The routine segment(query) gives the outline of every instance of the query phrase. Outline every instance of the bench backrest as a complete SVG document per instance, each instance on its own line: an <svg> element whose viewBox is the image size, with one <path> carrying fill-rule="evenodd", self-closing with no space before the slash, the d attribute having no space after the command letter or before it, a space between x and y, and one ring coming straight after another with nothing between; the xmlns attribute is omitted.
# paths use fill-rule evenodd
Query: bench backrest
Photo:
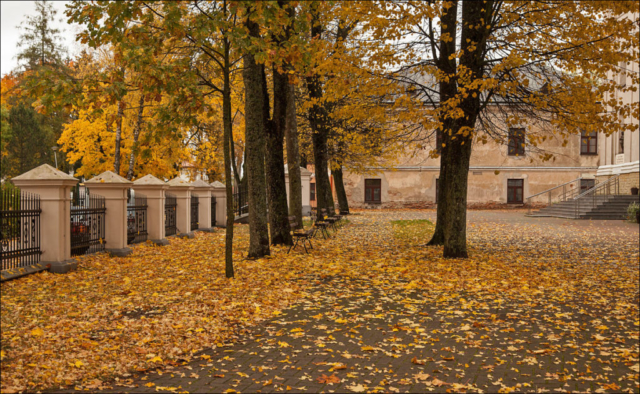
<svg viewBox="0 0 640 394"><path fill-rule="evenodd" d="M296 230L298 226L295 216L288 216L289 223L290 225L290 229L292 230Z"/></svg>

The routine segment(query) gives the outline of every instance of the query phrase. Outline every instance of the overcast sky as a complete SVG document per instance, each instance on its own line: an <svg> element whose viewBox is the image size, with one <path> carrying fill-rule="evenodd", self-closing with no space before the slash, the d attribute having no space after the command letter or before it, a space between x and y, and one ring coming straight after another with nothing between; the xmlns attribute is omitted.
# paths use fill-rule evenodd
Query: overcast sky
<svg viewBox="0 0 640 394"><path fill-rule="evenodd" d="M19 50L17 46L21 32L19 28L20 23L25 20L26 15L35 15L35 1L7 1L3 0L0 2L1 30L1 61L0 74L4 75L16 68L18 64L15 58ZM63 18L62 22L55 21L54 26L61 30L61 35L64 46L68 48L70 54L74 54L78 52L79 45L75 41L75 33L78 29L78 25L67 25L64 13L65 5L69 1L53 1L53 6L58 12L55 19Z"/></svg>

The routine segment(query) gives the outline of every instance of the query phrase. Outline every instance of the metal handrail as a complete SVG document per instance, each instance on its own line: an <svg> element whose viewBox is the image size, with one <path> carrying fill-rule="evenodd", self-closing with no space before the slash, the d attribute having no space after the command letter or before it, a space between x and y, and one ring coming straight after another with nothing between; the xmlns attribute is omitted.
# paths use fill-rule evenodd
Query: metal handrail
<svg viewBox="0 0 640 394"><path fill-rule="evenodd" d="M560 185L554 187L539 193L527 197L527 199L530 199L554 190L561 187L565 186L574 182L581 180L585 178L580 177L573 180Z"/></svg>
<svg viewBox="0 0 640 394"><path fill-rule="evenodd" d="M566 186L575 182L579 183L578 184L578 189L581 180L586 178L580 177L573 180L564 183L544 191L527 197L528 214L531 214L532 205L531 204L531 200L535 197L548 193L548 200L549 206L552 202L552 198L550 193L557 189L563 188L562 197L563 195L562 201L566 201L567 197Z"/></svg>
<svg viewBox="0 0 640 394"><path fill-rule="evenodd" d="M584 196L594 191L596 191L596 189L600 189L606 186L607 184L612 183L616 183L617 187L619 186L618 183L619 175L615 175L607 180L594 186L594 187L588 190L587 190L576 197L575 199L579 199ZM616 190L617 192L620 190Z"/></svg>
<svg viewBox="0 0 640 394"><path fill-rule="evenodd" d="M582 202L588 202L591 207L595 207L597 202L596 200L596 196L600 195L605 197L613 195L619 195L619 179L620 175L615 175L607 180L594 186L594 187L578 195L574 200L574 217L578 219ZM605 193L599 194L600 191L604 191ZM584 198L589 196L592 198Z"/></svg>

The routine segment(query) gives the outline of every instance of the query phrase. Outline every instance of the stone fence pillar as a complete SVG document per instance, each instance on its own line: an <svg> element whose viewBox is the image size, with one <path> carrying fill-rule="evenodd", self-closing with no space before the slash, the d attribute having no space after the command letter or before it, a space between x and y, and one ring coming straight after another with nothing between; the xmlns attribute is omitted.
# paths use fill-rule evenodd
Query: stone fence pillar
<svg viewBox="0 0 640 394"><path fill-rule="evenodd" d="M218 181L216 181L211 184L212 190L212 197L216 199L216 223L213 225L220 227L226 227L226 222L227 214L226 216L227 202L226 189L225 185Z"/></svg>
<svg viewBox="0 0 640 394"><path fill-rule="evenodd" d="M177 177L166 183L169 185L168 191L175 196L177 205L176 210L176 226L180 236L184 237L193 238L194 234L191 230L191 192L193 189L190 182L184 180L179 177Z"/></svg>
<svg viewBox="0 0 640 394"><path fill-rule="evenodd" d="M158 245L168 245L169 243L165 234L165 192L169 187L166 183L155 177L149 174L133 182L133 188L135 192L143 194L147 199L147 230L149 239L154 243Z"/></svg>
<svg viewBox="0 0 640 394"><path fill-rule="evenodd" d="M39 195L40 199L41 214L40 219L40 232L41 264L51 264L50 271L56 273L64 273L77 268L77 262L71 259L70 222L70 214L71 188L77 184L77 179L46 164L44 164L12 179L12 183L23 191Z"/></svg>
<svg viewBox="0 0 640 394"><path fill-rule="evenodd" d="M191 183L193 189L192 194L198 195L199 201L199 214L198 231L213 232L211 221L211 197L212 187L207 183L201 180L197 180Z"/></svg>
<svg viewBox="0 0 640 394"><path fill-rule="evenodd" d="M105 229L106 251L118 257L125 257L133 251L127 246L127 203L128 199L127 192L131 186L132 182L110 171L107 171L83 183L92 192L105 198L106 213L105 216Z"/></svg>

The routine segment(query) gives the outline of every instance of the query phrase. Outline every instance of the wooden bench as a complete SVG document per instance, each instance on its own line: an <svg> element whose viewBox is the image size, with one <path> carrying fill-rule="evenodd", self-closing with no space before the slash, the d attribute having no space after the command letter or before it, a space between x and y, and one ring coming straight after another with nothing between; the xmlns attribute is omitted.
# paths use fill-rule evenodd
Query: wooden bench
<svg viewBox="0 0 640 394"><path fill-rule="evenodd" d="M295 216L288 216L291 232L294 242L289 249L287 253L297 246L299 241L301 240L306 253L308 253L306 245L308 241L310 249L312 249L311 238L314 236L315 230L314 228L307 230L297 228L298 226L297 220Z"/></svg>
<svg viewBox="0 0 640 394"><path fill-rule="evenodd" d="M328 216L327 211L325 208L321 209L322 216L324 219L324 221L328 222L332 227L335 231L337 229L336 227L336 223L341 219L337 216Z"/></svg>
<svg viewBox="0 0 640 394"><path fill-rule="evenodd" d="M313 226L315 229L314 235L318 233L318 229L325 239L329 238L329 234L327 230L327 228L330 224L330 223L324 220L323 216L319 216L317 213L317 209L312 209L312 214Z"/></svg>

